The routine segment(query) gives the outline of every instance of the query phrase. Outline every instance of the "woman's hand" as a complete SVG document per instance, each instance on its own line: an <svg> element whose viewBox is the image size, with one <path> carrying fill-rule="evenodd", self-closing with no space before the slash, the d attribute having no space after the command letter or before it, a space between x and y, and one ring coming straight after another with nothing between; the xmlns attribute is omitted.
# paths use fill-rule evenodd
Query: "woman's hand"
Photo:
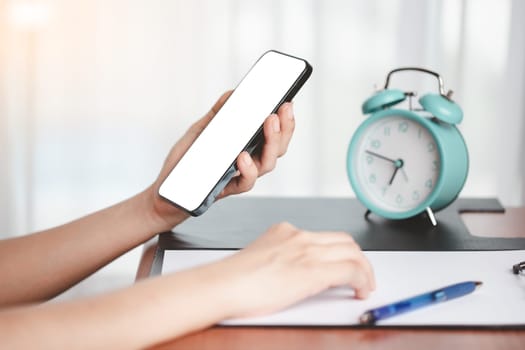
<svg viewBox="0 0 525 350"><path fill-rule="evenodd" d="M316 294L330 287L346 285L354 288L356 298L366 298L371 291L375 289L375 279L371 265L351 236L343 232L309 232L300 230L287 223L282 223L272 227L249 246L237 253L217 263L207 267L213 275L221 276L227 287L220 289L227 294L224 313L227 318L261 315L279 310L303 299Z"/></svg>
<svg viewBox="0 0 525 350"><path fill-rule="evenodd" d="M261 151L253 158L246 152L242 152L237 159L238 175L230 181L218 198L222 198L229 195L248 191L253 187L257 178L274 169L277 159L286 152L295 127L292 103L285 103L280 108L277 114L272 114L265 120L263 128L265 141ZM152 216L160 223L159 230L168 230L188 217L186 213L165 201L158 194L158 190L161 184L191 145L217 113L229 97L233 91L225 92L207 114L191 126L185 134L174 146L168 155L161 171L156 181L149 189L152 203Z"/></svg>
<svg viewBox="0 0 525 350"><path fill-rule="evenodd" d="M307 232L298 229L289 224L277 224L243 250L220 261L175 273L144 280L129 288L94 297L66 303L45 303L39 306L14 307L0 312L0 331L3 346L7 348L30 348L37 338L41 348L146 348L173 338L208 327L225 319L266 314L279 310L333 286L346 285L355 288L356 298L365 298L375 286L372 268L358 246L348 234L340 232Z"/></svg>

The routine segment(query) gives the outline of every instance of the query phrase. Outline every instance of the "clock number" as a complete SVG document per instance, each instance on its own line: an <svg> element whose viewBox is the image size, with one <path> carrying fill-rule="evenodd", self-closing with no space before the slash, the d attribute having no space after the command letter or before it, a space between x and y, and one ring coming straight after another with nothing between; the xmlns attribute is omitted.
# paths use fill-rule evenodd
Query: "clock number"
<svg viewBox="0 0 525 350"><path fill-rule="evenodd" d="M373 157L371 155L367 155L366 160L367 163L370 164L373 162Z"/></svg>
<svg viewBox="0 0 525 350"><path fill-rule="evenodd" d="M407 132L408 128L409 127L408 122L404 121L400 123L398 127L399 131L405 133Z"/></svg>
<svg viewBox="0 0 525 350"><path fill-rule="evenodd" d="M425 187L426 187L430 189L434 186L433 185L432 179L428 179L425 183Z"/></svg>
<svg viewBox="0 0 525 350"><path fill-rule="evenodd" d="M390 136L391 132L391 128L389 127L385 127L384 130L384 135L386 136Z"/></svg>
<svg viewBox="0 0 525 350"><path fill-rule="evenodd" d="M371 174L369 177L369 182L373 184L374 183L376 182L376 176L375 174Z"/></svg>
<svg viewBox="0 0 525 350"><path fill-rule="evenodd" d="M381 192L382 190L382 196L385 196L386 192L388 188L387 186L383 186Z"/></svg>
<svg viewBox="0 0 525 350"><path fill-rule="evenodd" d="M420 199L420 195L419 191L415 190L414 192L413 190L412 197L412 198L414 201L418 201Z"/></svg>
<svg viewBox="0 0 525 350"><path fill-rule="evenodd" d="M382 143L378 140L376 139L371 142L371 147L375 148L376 149L380 148L381 144Z"/></svg>
<svg viewBox="0 0 525 350"><path fill-rule="evenodd" d="M435 151L435 146L433 142L429 142L427 146L427 148L428 152L432 152Z"/></svg>
<svg viewBox="0 0 525 350"><path fill-rule="evenodd" d="M403 197L399 194L398 194L395 199L395 200L397 204L401 204L403 201Z"/></svg>
<svg viewBox="0 0 525 350"><path fill-rule="evenodd" d="M434 171L438 170L438 162L439 161L435 160L433 162L432 170Z"/></svg>

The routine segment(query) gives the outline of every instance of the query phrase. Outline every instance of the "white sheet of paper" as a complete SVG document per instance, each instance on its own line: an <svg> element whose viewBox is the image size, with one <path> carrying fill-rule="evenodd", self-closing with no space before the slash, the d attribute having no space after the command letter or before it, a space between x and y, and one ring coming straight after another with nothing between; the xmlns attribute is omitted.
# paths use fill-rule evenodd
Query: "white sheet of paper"
<svg viewBox="0 0 525 350"><path fill-rule="evenodd" d="M361 314L367 310L463 281L482 281L483 285L471 294L455 299L396 316L378 323L379 326L494 326L525 325L525 276L512 274L512 265L525 260L525 250L512 250L508 251L450 251L444 252L366 251L365 254L371 262L375 272L377 288L367 300L353 299L353 290L345 287L334 288L302 301L282 311L262 317L225 320L222 325L284 325L339 326L356 325ZM166 250L164 254L162 274L173 272L216 261L236 252L229 250Z"/></svg>

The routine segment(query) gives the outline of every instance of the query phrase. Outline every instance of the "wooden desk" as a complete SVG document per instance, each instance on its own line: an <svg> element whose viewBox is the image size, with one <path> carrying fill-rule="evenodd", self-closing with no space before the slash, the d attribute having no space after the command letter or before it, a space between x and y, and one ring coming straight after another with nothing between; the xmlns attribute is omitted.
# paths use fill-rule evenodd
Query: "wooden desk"
<svg viewBox="0 0 525 350"><path fill-rule="evenodd" d="M242 327L229 328L225 327L215 327L180 338L159 346L155 349L279 349L328 349L332 350L343 349L423 349L427 350L436 349L525 349L525 330L514 330L504 329L500 330L448 329L372 329L338 328L308 328L292 327L288 328ZM507 208L504 214L462 213L462 217L471 234L487 237L498 235L500 237L525 237L525 207ZM150 270L157 242L152 241L146 245L138 268L137 279L147 278Z"/></svg>

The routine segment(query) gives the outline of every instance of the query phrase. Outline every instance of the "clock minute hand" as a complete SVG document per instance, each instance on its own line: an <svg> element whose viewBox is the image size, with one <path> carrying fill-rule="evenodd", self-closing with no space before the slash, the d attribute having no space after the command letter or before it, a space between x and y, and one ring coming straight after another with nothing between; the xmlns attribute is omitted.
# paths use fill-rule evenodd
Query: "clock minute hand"
<svg viewBox="0 0 525 350"><path fill-rule="evenodd" d="M371 155L379 158L390 162L395 164L396 162L396 160L392 159L387 157L374 152L369 150L365 150L365 153L367 153Z"/></svg>
<svg viewBox="0 0 525 350"><path fill-rule="evenodd" d="M399 169L401 169L404 177L406 182L408 182L408 178L405 172L403 167L404 163L402 159L399 159L395 160L382 155L369 150L365 150L365 153L367 153L371 155L387 161L393 163L393 164L395 168L391 178L390 177L389 185L392 185L394 179Z"/></svg>

